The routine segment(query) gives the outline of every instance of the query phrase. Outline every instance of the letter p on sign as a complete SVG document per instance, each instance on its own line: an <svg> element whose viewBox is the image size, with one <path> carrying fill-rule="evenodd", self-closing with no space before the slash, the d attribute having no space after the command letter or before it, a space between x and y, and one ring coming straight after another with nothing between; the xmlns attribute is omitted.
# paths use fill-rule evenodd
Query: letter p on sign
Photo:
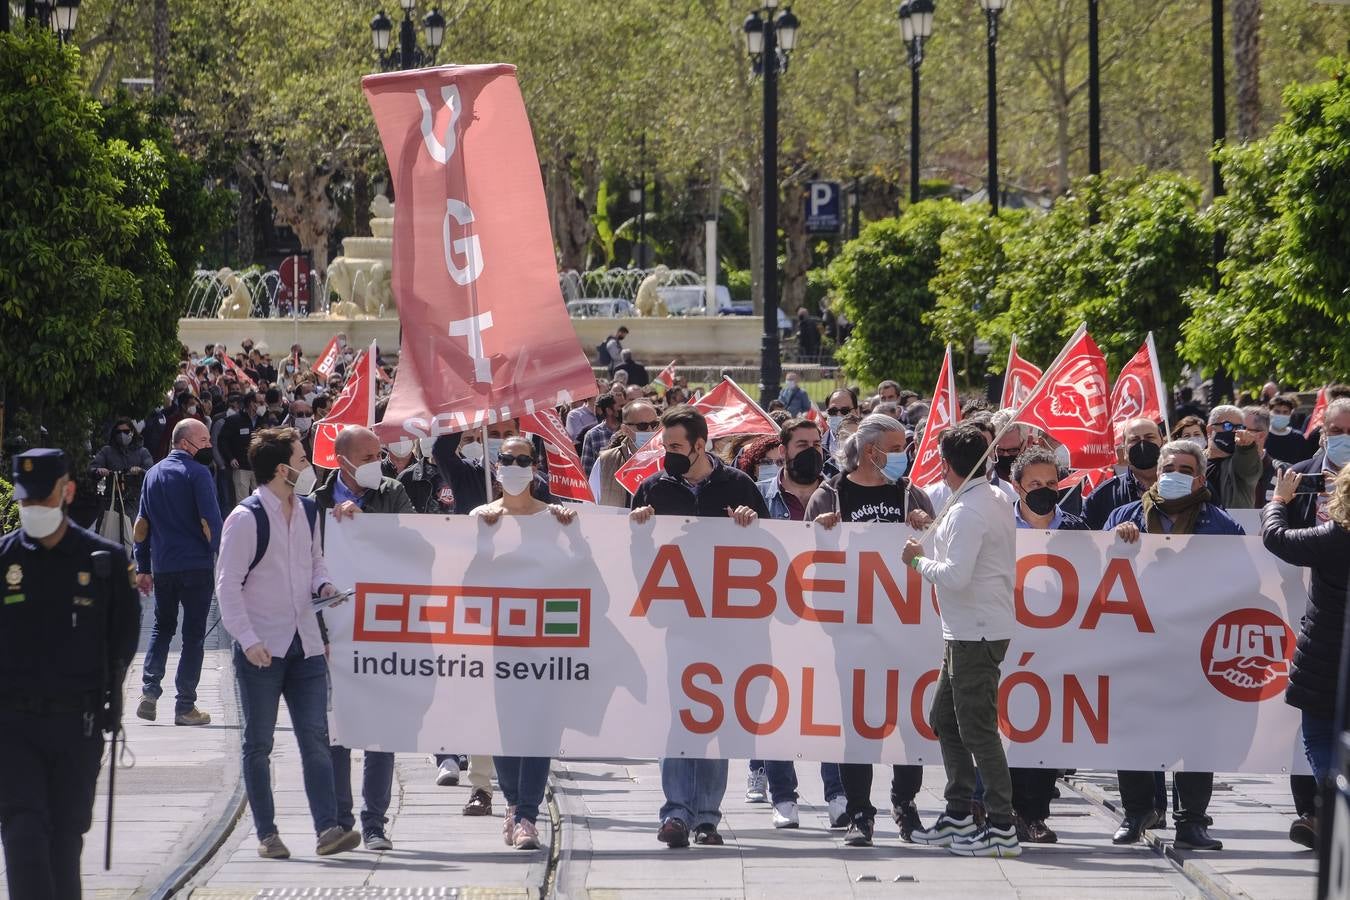
<svg viewBox="0 0 1350 900"><path fill-rule="evenodd" d="M807 230L811 233L833 234L838 232L841 224L840 205L841 188L837 182L815 181L808 183L806 205Z"/></svg>

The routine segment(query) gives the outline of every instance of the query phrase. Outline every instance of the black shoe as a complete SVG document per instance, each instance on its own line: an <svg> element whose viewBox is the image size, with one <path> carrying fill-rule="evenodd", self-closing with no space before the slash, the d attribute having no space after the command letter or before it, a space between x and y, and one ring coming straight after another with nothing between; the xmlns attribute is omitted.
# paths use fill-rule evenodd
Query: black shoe
<svg viewBox="0 0 1350 900"><path fill-rule="evenodd" d="M1173 845L1180 849L1222 851L1222 842L1210 836L1205 824L1197 822L1177 822L1176 827L1176 838Z"/></svg>
<svg viewBox="0 0 1350 900"><path fill-rule="evenodd" d="M704 824L697 827L694 832L694 843L699 845L712 846L720 846L724 845L724 840L714 825Z"/></svg>
<svg viewBox="0 0 1350 900"><path fill-rule="evenodd" d="M1316 849L1316 820L1314 816L1305 815L1297 818L1291 825L1289 832L1289 839L1293 842L1309 849Z"/></svg>
<svg viewBox="0 0 1350 900"><path fill-rule="evenodd" d="M1050 844L1057 843L1057 834L1046 824L1045 820L1037 820L1025 824L1029 836L1023 842L1039 844ZM1023 840L1019 831L1019 840Z"/></svg>
<svg viewBox="0 0 1350 900"><path fill-rule="evenodd" d="M1150 810L1141 816L1126 816L1112 838L1112 843L1118 845L1134 844L1140 840L1145 830L1155 827L1158 817L1156 811Z"/></svg>
<svg viewBox="0 0 1350 900"><path fill-rule="evenodd" d="M903 842L912 843L912 832L923 827L917 809L916 805L912 800L893 807L892 816L900 831L900 838Z"/></svg>
<svg viewBox="0 0 1350 900"><path fill-rule="evenodd" d="M850 824L844 838L844 845L854 847L869 847L873 845L873 839L874 825L873 820L859 817L853 820Z"/></svg>
<svg viewBox="0 0 1350 900"><path fill-rule="evenodd" d="M683 848L689 846L689 830L687 824L677 818L668 818L662 824L658 832L658 840L666 844L671 848Z"/></svg>

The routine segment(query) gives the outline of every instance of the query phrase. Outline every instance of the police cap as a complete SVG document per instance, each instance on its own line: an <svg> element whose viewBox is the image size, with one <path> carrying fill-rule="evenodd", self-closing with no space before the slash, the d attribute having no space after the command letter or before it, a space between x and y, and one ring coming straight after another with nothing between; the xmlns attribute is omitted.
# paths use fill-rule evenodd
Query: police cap
<svg viewBox="0 0 1350 900"><path fill-rule="evenodd" d="M13 485L15 498L21 500L43 500L50 496L60 478L68 473L68 463L63 450L51 448L41 448L25 452L13 458Z"/></svg>

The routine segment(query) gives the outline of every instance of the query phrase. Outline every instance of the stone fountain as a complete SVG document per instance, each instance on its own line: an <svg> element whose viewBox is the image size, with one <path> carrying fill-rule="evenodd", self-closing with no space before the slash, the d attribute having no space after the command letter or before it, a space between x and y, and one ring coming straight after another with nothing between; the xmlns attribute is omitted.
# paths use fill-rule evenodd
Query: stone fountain
<svg viewBox="0 0 1350 900"><path fill-rule="evenodd" d="M327 269L327 285L342 298L331 305L328 317L347 319L370 318L397 318L397 312L391 289L393 234L395 207L385 195L378 195L370 205L372 235L367 237L348 237L343 240L343 255L333 260Z"/></svg>

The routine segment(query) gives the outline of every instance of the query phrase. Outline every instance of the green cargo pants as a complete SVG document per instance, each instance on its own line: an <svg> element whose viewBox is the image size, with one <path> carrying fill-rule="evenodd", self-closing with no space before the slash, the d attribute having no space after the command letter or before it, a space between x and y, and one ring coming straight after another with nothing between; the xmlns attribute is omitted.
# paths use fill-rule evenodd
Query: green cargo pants
<svg viewBox="0 0 1350 900"><path fill-rule="evenodd" d="M980 641L947 641L935 696L929 714L929 723L938 737L948 780L944 793L949 815L960 818L968 817L978 769L985 786L984 801L989 820L996 824L1010 824L1013 820L1011 779L998 726L998 696L1001 663L1009 645L1009 640Z"/></svg>

